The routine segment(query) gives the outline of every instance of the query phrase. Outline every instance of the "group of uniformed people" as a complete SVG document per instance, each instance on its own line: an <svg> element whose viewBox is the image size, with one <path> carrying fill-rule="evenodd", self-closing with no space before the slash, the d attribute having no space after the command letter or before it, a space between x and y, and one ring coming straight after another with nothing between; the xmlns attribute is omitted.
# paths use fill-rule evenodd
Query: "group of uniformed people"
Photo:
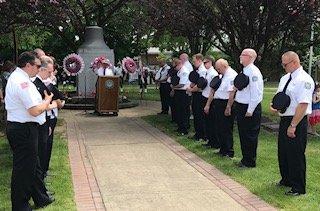
<svg viewBox="0 0 320 211"><path fill-rule="evenodd" d="M239 58L243 68L240 74L230 67L227 60L221 58L215 62L214 57L197 54L192 57L193 67L190 62L186 53L180 55L179 59L173 59L172 66L168 66L164 61L160 61L160 67L155 78L160 85L160 93L162 110L159 114L167 114L170 107L172 119L177 125L177 132L181 135L188 134L190 126L189 119L192 111L195 134L191 137L196 141L202 140L206 141L205 146L210 148L219 149L218 153L223 157L234 158L233 141L233 130L234 120L236 120L240 139L242 158L237 166L241 168L251 168L256 167L257 150L261 121L261 104L264 86L263 77L259 69L254 63L257 57L255 50L249 48L243 50ZM299 57L295 52L290 51L283 54L282 59L282 65L287 74L281 78L277 93L270 107L271 111L278 112L281 118L278 141L278 156L281 179L277 186L287 186L292 188L285 194L294 196L306 193L305 187L306 183L305 177L306 169L305 152L307 137L307 115L311 113L312 94L314 87L313 79L301 68Z"/></svg>
<svg viewBox="0 0 320 211"><path fill-rule="evenodd" d="M17 211L33 210L28 202L32 197L35 208L45 207L54 201L54 191L48 191L45 184L45 179L49 172L48 172L51 155L53 140L54 129L57 121L58 109L64 106L64 101L63 96L56 87L56 81L53 73L55 65L54 58L48 56L40 49L35 49L37 50L23 53L18 57L17 67L12 73L8 79L5 91L5 107L7 111L7 136L13 155L13 166L11 182L11 192L12 210Z"/></svg>

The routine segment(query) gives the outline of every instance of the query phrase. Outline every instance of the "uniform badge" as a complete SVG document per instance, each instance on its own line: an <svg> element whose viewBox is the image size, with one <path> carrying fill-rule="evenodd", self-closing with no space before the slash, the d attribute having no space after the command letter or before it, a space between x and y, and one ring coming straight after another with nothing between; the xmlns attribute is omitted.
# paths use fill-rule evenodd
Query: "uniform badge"
<svg viewBox="0 0 320 211"><path fill-rule="evenodd" d="M23 89L28 88L29 85L28 82L22 82L24 83L20 83L20 87Z"/></svg>
<svg viewBox="0 0 320 211"><path fill-rule="evenodd" d="M305 85L305 89L309 89L307 90L311 89L311 84L308 82L306 82Z"/></svg>
<svg viewBox="0 0 320 211"><path fill-rule="evenodd" d="M258 77L257 76L253 76L252 79L253 83L254 82L258 81Z"/></svg>

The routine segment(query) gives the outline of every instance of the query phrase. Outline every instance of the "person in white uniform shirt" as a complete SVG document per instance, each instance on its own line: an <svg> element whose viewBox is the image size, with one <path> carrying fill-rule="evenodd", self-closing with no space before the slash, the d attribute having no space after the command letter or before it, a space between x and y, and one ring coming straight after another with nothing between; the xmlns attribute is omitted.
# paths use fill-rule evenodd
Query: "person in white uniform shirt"
<svg viewBox="0 0 320 211"><path fill-rule="evenodd" d="M5 104L7 112L7 136L13 155L13 166L11 182L11 192L12 210L32 210L29 203L30 196L32 197L36 207L43 207L53 202L55 200L47 195L45 186L41 178L41 169L38 158L38 127L46 121L45 111L53 108L54 106L50 105L53 95L48 95L45 91L45 97L43 101L35 85L30 81L30 77L34 77L38 73L41 66L40 61L32 52L24 52L19 57L18 62L18 66L8 79L6 90Z"/></svg>
<svg viewBox="0 0 320 211"><path fill-rule="evenodd" d="M192 70L193 72L193 67L189 60L189 58L188 54L184 53L182 53L179 57L180 61L181 60L184 67L188 72L189 70L189 74Z"/></svg>
<svg viewBox="0 0 320 211"><path fill-rule="evenodd" d="M110 63L106 60L108 59L103 59L101 62L100 67L96 70L96 74L99 76L114 76L113 70L111 68Z"/></svg>
<svg viewBox="0 0 320 211"><path fill-rule="evenodd" d="M166 64L165 60L159 60L160 68L157 72L155 77L156 83L160 84L160 90L161 108L161 112L157 114L168 114L170 103L170 94L171 88L169 83L168 82L168 76L169 78L168 72L170 68L170 66Z"/></svg>
<svg viewBox="0 0 320 211"><path fill-rule="evenodd" d="M178 70L177 75L180 79L178 85L172 87L174 90L174 96L176 111L176 119L178 127L177 131L180 135L184 135L188 134L188 130L190 126L189 122L190 114L190 103L191 99L189 95L188 95L186 91L189 86L190 83L189 78L189 72L183 65L181 60L178 61L176 69Z"/></svg>
<svg viewBox="0 0 320 211"><path fill-rule="evenodd" d="M310 75L305 72L300 64L300 60L298 55L294 52L290 51L282 54L282 65L287 74L281 78L277 92L284 91L290 98L290 104L283 114L279 112L281 118L279 127L278 144L278 157L281 179L277 186L286 186L291 187L290 191L286 192L286 195L290 195L295 196L306 193L306 161L305 152L307 141L307 130L308 124L307 115L312 113L312 95L314 88L314 82ZM271 111L277 112L271 106ZM285 85L287 85L287 89L284 90Z"/></svg>
<svg viewBox="0 0 320 211"><path fill-rule="evenodd" d="M248 86L241 90L237 90L235 97L236 105L236 109L238 128L240 139L242 154L243 158L238 165L240 167L256 167L256 154L258 142L258 138L260 130L261 118L261 102L263 98L263 78L261 73L259 69L253 64L257 57L257 53L252 49L244 49L240 56L240 62L243 66L243 73L249 77L249 82Z"/></svg>
<svg viewBox="0 0 320 211"><path fill-rule="evenodd" d="M192 101L191 103L193 116L194 118L194 125L195 133L193 137L192 137L195 141L199 141L200 139L204 140L206 139L205 130L204 119L204 115L203 108L201 103L202 93L202 89L201 89L196 85L198 84L190 83L190 85L187 89L188 92L192 93ZM195 54L193 57L193 63L195 68L194 72L195 70L199 75L199 77L201 77L205 78L207 70L206 69L203 62L203 55L201 54Z"/></svg>
<svg viewBox="0 0 320 211"><path fill-rule="evenodd" d="M206 56L204 59L204 64L207 70L205 78L206 78L207 82L207 86L203 89L202 94L202 108L204 112L205 128L206 137L208 141L205 145L206 147L213 148L217 148L219 147L217 142L216 131L214 121L214 108L212 100L213 99L213 95L212 90L210 86L212 79L218 75L217 71L215 70L213 66L215 62L214 58L210 56Z"/></svg>
<svg viewBox="0 0 320 211"><path fill-rule="evenodd" d="M233 140L233 135L234 113L232 107L234 100L234 95L235 93L233 89L233 82L236 76L237 76L237 72L229 66L228 62L224 59L219 59L215 65L216 69L222 76L221 84L214 94L214 106L215 104L214 115L216 124L217 138L220 144L220 149L219 154L222 156L230 157L230 158L234 157Z"/></svg>

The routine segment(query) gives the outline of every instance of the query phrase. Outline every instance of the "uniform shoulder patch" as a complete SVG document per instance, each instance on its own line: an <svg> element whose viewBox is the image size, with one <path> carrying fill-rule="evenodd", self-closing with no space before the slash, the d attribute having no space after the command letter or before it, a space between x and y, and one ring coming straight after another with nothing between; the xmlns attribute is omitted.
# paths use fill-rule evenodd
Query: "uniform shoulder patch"
<svg viewBox="0 0 320 211"><path fill-rule="evenodd" d="M258 77L257 76L253 76L252 79L253 83L254 82L258 81Z"/></svg>
<svg viewBox="0 0 320 211"><path fill-rule="evenodd" d="M304 86L306 90L307 88L308 90L311 89L311 83L307 82L306 81Z"/></svg>
<svg viewBox="0 0 320 211"><path fill-rule="evenodd" d="M28 82L24 82L20 83L20 85L21 89L25 89L28 88L29 84Z"/></svg>

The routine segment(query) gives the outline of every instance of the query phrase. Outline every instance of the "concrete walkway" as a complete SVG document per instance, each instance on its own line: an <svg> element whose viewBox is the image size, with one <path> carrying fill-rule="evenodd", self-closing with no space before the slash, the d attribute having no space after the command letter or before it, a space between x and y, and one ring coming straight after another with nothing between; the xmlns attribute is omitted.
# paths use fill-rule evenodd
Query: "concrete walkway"
<svg viewBox="0 0 320 211"><path fill-rule="evenodd" d="M155 114L160 106L154 102L144 102L139 107L121 110L118 117L100 117L90 114L86 114L82 111L63 111L62 116L67 122L70 159L75 190L75 197L78 210L275 210L271 206L255 196L242 186L223 174L217 169L206 163L160 131L152 127L137 117L150 114Z"/></svg>

